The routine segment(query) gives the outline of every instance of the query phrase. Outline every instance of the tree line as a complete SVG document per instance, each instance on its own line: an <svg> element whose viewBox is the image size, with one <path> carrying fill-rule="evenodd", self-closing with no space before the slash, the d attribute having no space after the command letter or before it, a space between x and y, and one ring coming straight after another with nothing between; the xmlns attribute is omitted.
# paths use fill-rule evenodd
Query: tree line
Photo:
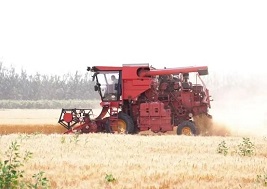
<svg viewBox="0 0 267 189"><path fill-rule="evenodd" d="M33 75L28 74L25 70L21 69L19 74L14 67L6 68L0 61L0 100L69 100L73 99L86 100L90 100L99 99L99 94L93 90L95 84L92 80L92 78L88 72L82 74L77 71L74 74L68 73L61 76L57 75L46 75L37 73ZM234 91L251 92L255 94L267 94L267 90L263 86L267 85L266 77L265 74L257 74L253 73L245 75L237 72L230 72L226 74L223 74L218 71L216 72L212 72L207 76L202 77L204 80L211 93L216 96L223 93L233 93Z"/></svg>
<svg viewBox="0 0 267 189"><path fill-rule="evenodd" d="M0 61L0 100L65 100L76 99L85 100L98 99L99 97L98 93L94 91L94 83L91 76L87 73L82 74L77 71L74 74L68 73L61 76L55 75L46 75L37 73L35 74L29 74L23 69L18 73L14 67L6 68Z"/></svg>

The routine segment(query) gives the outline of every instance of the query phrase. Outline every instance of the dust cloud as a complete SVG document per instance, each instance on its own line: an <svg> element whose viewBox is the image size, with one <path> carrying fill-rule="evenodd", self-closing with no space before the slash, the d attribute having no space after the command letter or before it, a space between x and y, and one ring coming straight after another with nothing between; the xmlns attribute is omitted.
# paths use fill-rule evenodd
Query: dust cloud
<svg viewBox="0 0 267 189"><path fill-rule="evenodd" d="M201 136L230 136L231 134L231 132L229 128L227 128L227 126L222 123L217 123L212 119L211 118L204 115L202 115L194 117L194 120L196 124L197 128L197 134Z"/></svg>
<svg viewBox="0 0 267 189"><path fill-rule="evenodd" d="M266 104L267 100L267 83L263 75L258 75L253 75L245 76L239 76L235 77L234 84L226 83L219 88L214 91L213 99L215 100L211 103L212 109L211 107L210 112L213 116L212 123L207 124L212 134L217 135L223 134L223 129L225 131L225 135L240 136L267 136L267 108ZM211 96L212 94L212 85L211 87ZM216 133L218 131L222 131L220 134L220 132Z"/></svg>

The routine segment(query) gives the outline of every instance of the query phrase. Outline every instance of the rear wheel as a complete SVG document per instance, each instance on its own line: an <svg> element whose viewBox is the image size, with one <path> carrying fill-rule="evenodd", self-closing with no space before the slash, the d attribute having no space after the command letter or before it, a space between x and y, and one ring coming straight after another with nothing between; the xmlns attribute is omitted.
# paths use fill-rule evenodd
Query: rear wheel
<svg viewBox="0 0 267 189"><path fill-rule="evenodd" d="M118 133L131 134L135 133L135 129L133 121L131 117L125 113L121 112L118 115L118 121L117 126L113 127L110 126L109 121L107 121L106 128L106 132L111 133L115 132Z"/></svg>
<svg viewBox="0 0 267 189"><path fill-rule="evenodd" d="M178 126L177 131L177 135L184 135L191 136L196 135L196 127L194 123L195 122L193 122L189 120L188 121L184 121L180 124Z"/></svg>

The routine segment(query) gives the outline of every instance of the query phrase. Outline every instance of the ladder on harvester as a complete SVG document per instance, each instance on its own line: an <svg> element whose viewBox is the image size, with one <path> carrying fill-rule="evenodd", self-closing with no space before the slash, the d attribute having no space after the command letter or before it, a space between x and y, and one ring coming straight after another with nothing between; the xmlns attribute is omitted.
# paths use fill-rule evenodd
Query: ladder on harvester
<svg viewBox="0 0 267 189"><path fill-rule="evenodd" d="M116 128L118 124L118 115L119 111L118 113L119 108L117 107L110 107L110 112L109 123L111 132L113 132L117 130L117 128Z"/></svg>

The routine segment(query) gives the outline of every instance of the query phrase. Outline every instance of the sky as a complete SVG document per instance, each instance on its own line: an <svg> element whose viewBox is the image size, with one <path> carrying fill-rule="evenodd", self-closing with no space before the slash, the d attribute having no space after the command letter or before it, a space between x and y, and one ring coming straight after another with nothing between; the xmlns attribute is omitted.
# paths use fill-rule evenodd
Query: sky
<svg viewBox="0 0 267 189"><path fill-rule="evenodd" d="M126 63L148 63L156 68L207 65L209 69L223 72L234 71L245 73L253 72L260 73L267 73L263 67L267 62L267 1L228 0L222 1L211 0L207 1L177 1L137 0L133 1L121 0L111 0L86 1L77 0L73 1L65 0L48 0L44 1L34 0L27 0L21 1L17 0L0 0L0 61L7 67L12 66L18 69L23 69L30 73L58 74L78 71L86 72L86 66L107 65L121 66Z"/></svg>

